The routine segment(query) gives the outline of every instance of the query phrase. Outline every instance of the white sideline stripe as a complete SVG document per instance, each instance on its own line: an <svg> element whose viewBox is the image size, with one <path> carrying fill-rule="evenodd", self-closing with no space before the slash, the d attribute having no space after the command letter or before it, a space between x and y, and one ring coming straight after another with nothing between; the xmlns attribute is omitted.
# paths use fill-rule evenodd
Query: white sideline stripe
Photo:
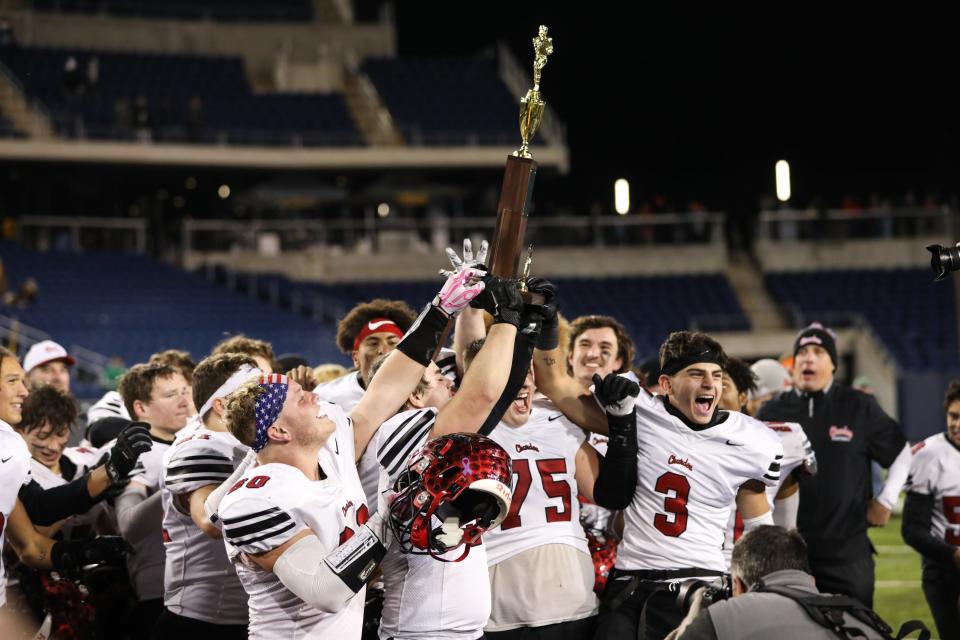
<svg viewBox="0 0 960 640"><path fill-rule="evenodd" d="M907 587L920 588L922 583L918 580L879 580L874 584L878 588L898 588Z"/></svg>

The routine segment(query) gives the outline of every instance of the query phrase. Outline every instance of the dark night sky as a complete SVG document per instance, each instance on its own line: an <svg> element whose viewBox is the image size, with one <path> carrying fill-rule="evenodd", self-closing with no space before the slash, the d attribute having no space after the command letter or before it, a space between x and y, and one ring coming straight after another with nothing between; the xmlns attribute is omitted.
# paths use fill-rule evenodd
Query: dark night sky
<svg viewBox="0 0 960 640"><path fill-rule="evenodd" d="M549 26L556 47L544 75L542 91L567 123L573 168L566 182L571 198L584 193L607 195L615 178L625 176L643 193L663 192L680 205L695 196L716 208L731 210L755 208L758 194L773 192L773 163L781 157L791 161L796 199L801 205L816 194L837 205L847 191L863 196L874 190L897 200L909 189L957 192L960 169L956 99L960 57L948 15L872 11L856 17L836 15L836 7L814 8L804 3L786 3L776 14L749 10L704 13L689 6L668 8L642 3L535 2L472 2L468 10L456 7L465 3L401 2L396 11L400 55L476 52L502 39L526 66L532 61L531 39L541 21Z"/></svg>

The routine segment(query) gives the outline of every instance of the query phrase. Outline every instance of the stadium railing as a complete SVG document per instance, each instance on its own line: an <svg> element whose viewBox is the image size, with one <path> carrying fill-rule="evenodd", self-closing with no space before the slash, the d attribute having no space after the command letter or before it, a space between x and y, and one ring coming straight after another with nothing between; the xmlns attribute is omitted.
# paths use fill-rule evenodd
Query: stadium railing
<svg viewBox="0 0 960 640"><path fill-rule="evenodd" d="M877 239L895 237L911 237L927 235L953 233L956 228L955 212L948 206L939 206L935 208L911 207L869 208L858 210L836 209L787 209L761 211L759 218L760 225L758 237L763 240L775 242L806 241L830 241L854 239Z"/></svg>
<svg viewBox="0 0 960 640"><path fill-rule="evenodd" d="M148 227L147 221L142 219L95 217L45 216L22 216L16 222L16 236L18 244L41 250L58 249L79 252L90 248L114 250L142 254L146 252Z"/></svg>
<svg viewBox="0 0 960 640"><path fill-rule="evenodd" d="M422 219L379 217L372 206L361 219L354 218L330 220L184 220L182 227L181 246L185 254L207 251L252 251L266 254L313 250L329 247L370 252L382 249L442 250L451 240L478 235L489 235L495 221L494 216L428 216ZM724 217L722 213L693 212L601 217L579 216L531 216L528 220L526 241L537 246L637 246L654 243L679 244L724 245Z"/></svg>

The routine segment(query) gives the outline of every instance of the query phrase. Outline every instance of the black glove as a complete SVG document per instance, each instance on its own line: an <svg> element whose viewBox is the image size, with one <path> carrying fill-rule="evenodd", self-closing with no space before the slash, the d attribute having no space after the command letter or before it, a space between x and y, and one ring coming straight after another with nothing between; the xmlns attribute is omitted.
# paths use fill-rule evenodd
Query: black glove
<svg viewBox="0 0 960 640"><path fill-rule="evenodd" d="M483 309L492 315L495 323L505 322L519 328L521 324L521 320L524 304L519 291L518 284L515 280L499 278L491 275L484 276L485 289L469 303L471 307Z"/></svg>
<svg viewBox="0 0 960 640"><path fill-rule="evenodd" d="M112 482L116 483L127 478L134 467L139 456L152 448L153 441L150 437L149 424L142 422L134 422L120 432L106 462L106 471Z"/></svg>
<svg viewBox="0 0 960 640"><path fill-rule="evenodd" d="M74 575L88 565L98 565L108 563L116 563L122 560L125 554L133 553L133 549L120 536L103 536L84 540L60 541L54 543L51 552L51 561L57 570L69 575Z"/></svg>
<svg viewBox="0 0 960 640"><path fill-rule="evenodd" d="M593 374L594 394L609 415L616 416L625 416L633 413L640 387L636 382L626 377L612 373L601 379L599 374Z"/></svg>
<svg viewBox="0 0 960 640"><path fill-rule="evenodd" d="M541 322L541 331L535 348L542 350L551 350L559 346L559 325L557 299L557 286L542 277L530 277L526 282L528 291L532 293L541 295L545 298L543 304L527 304L528 313L537 315Z"/></svg>

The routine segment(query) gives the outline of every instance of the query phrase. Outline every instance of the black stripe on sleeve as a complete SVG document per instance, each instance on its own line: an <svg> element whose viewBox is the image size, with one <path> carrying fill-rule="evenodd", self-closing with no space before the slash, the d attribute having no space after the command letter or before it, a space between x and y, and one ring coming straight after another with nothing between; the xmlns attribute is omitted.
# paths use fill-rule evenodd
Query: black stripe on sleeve
<svg viewBox="0 0 960 640"><path fill-rule="evenodd" d="M172 480L168 479L166 480L165 485L169 487L177 484L191 482L199 482L203 481L211 483L220 483L229 478L230 474L224 474L220 475L205 475L185 477Z"/></svg>
<svg viewBox="0 0 960 640"><path fill-rule="evenodd" d="M292 519L289 515L283 512L279 512L263 520L257 521L247 525L232 527L225 527L224 531L227 536L232 539L238 539L254 533L259 533L277 526L286 522L291 521L290 526L293 526Z"/></svg>
<svg viewBox="0 0 960 640"><path fill-rule="evenodd" d="M392 445L394 439L403 434L407 426L408 425L422 415L424 410L412 414L405 420L400 425L394 432L389 435L381 448L382 449Z"/></svg>
<svg viewBox="0 0 960 640"><path fill-rule="evenodd" d="M188 474L204 472L211 473L226 473L228 476L233 473L234 468L232 464L195 464L181 465L168 468L166 477L170 478Z"/></svg>
<svg viewBox="0 0 960 640"><path fill-rule="evenodd" d="M285 526L280 529L274 531L270 531L262 535L241 541L230 540L231 544L237 547L250 545L284 533L295 527L296 523L291 521Z"/></svg>
<svg viewBox="0 0 960 640"><path fill-rule="evenodd" d="M221 519L222 524L226 526L227 525L236 524L248 520L250 520L273 513L279 513L280 509L276 507L271 507L271 508L261 511L232 518L225 518Z"/></svg>
<svg viewBox="0 0 960 640"><path fill-rule="evenodd" d="M392 444L391 448L380 455L379 458L382 466L387 467L393 463L402 450L407 448L412 438L422 431L424 426L430 427L435 420L437 414L432 411L427 411L414 417L421 416L415 423L406 428ZM397 431L398 433L404 430L404 428L411 420L407 420ZM391 443L386 443L381 451L386 448Z"/></svg>
<svg viewBox="0 0 960 640"><path fill-rule="evenodd" d="M425 442L433 421L423 424L418 430L416 427L411 429L410 436L406 439L408 444L394 459L388 470L388 475L391 476L398 472L408 459L414 450Z"/></svg>

